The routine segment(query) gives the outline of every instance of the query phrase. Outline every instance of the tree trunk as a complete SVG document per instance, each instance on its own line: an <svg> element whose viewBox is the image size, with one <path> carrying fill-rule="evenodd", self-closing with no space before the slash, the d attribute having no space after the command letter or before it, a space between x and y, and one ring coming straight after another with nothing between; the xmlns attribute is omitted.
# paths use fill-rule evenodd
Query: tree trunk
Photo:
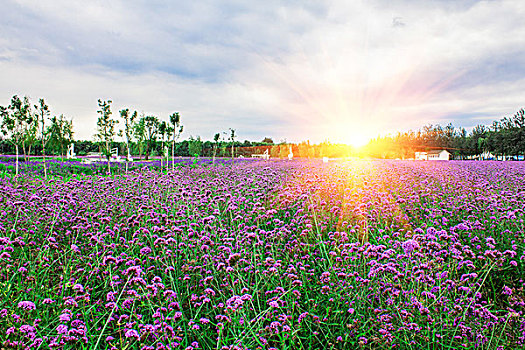
<svg viewBox="0 0 525 350"><path fill-rule="evenodd" d="M161 152L160 165L160 169L162 173L163 167L163 153L164 149L163 140L161 143Z"/></svg>
<svg viewBox="0 0 525 350"><path fill-rule="evenodd" d="M107 154L106 154L108 169L108 173L111 174L110 163L111 151L109 147L109 143L107 139L106 140L106 148Z"/></svg>
<svg viewBox="0 0 525 350"><path fill-rule="evenodd" d="M47 170L46 166L45 149L45 145L44 138L42 138L42 151L43 159L44 173L46 180L47 178Z"/></svg>
<svg viewBox="0 0 525 350"><path fill-rule="evenodd" d="M19 177L18 176L19 170L19 163L18 159L19 149L18 144L15 144L16 155L16 159L15 174L15 178Z"/></svg>
<svg viewBox="0 0 525 350"><path fill-rule="evenodd" d="M129 144L129 140L126 140L126 149L127 153L126 158L126 173L128 173L128 166L130 155Z"/></svg>
<svg viewBox="0 0 525 350"><path fill-rule="evenodd" d="M172 171L174 171L174 154L175 140L173 137L172 144Z"/></svg>
<svg viewBox="0 0 525 350"><path fill-rule="evenodd" d="M27 157L25 143L25 141L22 141L22 145L24 157L24 159L27 163L28 158L27 160Z"/></svg>

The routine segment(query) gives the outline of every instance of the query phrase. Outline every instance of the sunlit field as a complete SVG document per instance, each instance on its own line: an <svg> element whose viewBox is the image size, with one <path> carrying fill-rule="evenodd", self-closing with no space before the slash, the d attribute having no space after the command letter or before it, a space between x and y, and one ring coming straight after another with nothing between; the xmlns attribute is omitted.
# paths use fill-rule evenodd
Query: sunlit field
<svg viewBox="0 0 525 350"><path fill-rule="evenodd" d="M18 179L8 175L0 176L0 338L3 349L442 349L520 349L525 347L525 234L524 230L525 166L522 162L468 162L360 161L334 162L298 161L249 161L232 164L190 164L161 172L156 167L140 167L111 175L49 176L47 180L29 166Z"/></svg>
<svg viewBox="0 0 525 350"><path fill-rule="evenodd" d="M31 178L45 177L44 164L47 172L52 176L66 179L78 175L107 175L108 171L107 161L98 159L92 162L85 163L81 157L74 160L62 159L58 158L52 159L47 159L44 163L40 157L36 157L27 161L19 162L19 173L26 174ZM139 171L146 168L162 170L164 173L171 169L182 167L192 167L216 165L229 165L237 163L254 162L250 159L242 159L218 158L215 159L203 157L178 157L173 161L169 161L156 159L150 160L142 160L131 162L123 162L110 161L109 169L112 175L126 173L129 171ZM13 177L16 172L16 156L4 156L0 158L0 176L7 177Z"/></svg>

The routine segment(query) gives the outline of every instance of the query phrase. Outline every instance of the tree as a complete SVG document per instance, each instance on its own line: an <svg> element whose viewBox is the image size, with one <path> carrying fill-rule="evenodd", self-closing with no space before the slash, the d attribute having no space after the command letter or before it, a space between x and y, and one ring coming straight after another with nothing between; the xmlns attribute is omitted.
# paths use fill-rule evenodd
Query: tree
<svg viewBox="0 0 525 350"><path fill-rule="evenodd" d="M9 106L7 107L0 106L0 113L2 117L2 132L15 147L16 157L15 176L18 176L19 168L19 162L18 157L20 144L24 141L25 135L24 133L28 124L32 123L32 119L30 116L30 105L29 100L26 96L22 101L17 95L14 95Z"/></svg>
<svg viewBox="0 0 525 350"><path fill-rule="evenodd" d="M35 115L31 110L31 106L29 106L27 113L27 117L26 122L24 126L22 145L24 156L25 161L28 161L28 156L30 155L32 146L34 145L37 136L38 130L38 122ZM27 100L28 105L30 100Z"/></svg>
<svg viewBox="0 0 525 350"><path fill-rule="evenodd" d="M472 130L469 136L469 144L467 147L472 154L479 156L485 152L486 145L485 142L487 135L488 129L483 125L476 125Z"/></svg>
<svg viewBox="0 0 525 350"><path fill-rule="evenodd" d="M174 163L175 147L175 143L178 139L183 131L183 125L180 124L180 116L179 112L176 112L171 115L170 116L170 120L171 126L173 130L172 139L172 170L174 170Z"/></svg>
<svg viewBox="0 0 525 350"><path fill-rule="evenodd" d="M168 123L166 127L165 133L166 137L166 141L169 142L174 132L174 128ZM168 172L169 166L169 150L168 146L165 147L166 153L166 169ZM163 148L164 150L164 145ZM173 155L172 156L173 158Z"/></svg>
<svg viewBox="0 0 525 350"><path fill-rule="evenodd" d="M51 147L58 153L63 157L65 153L64 151L67 146L72 142L73 138L73 129L72 120L67 120L62 114L58 117L54 116L50 118L51 124L48 128L46 132L49 136L49 142Z"/></svg>
<svg viewBox="0 0 525 350"><path fill-rule="evenodd" d="M137 145L139 149L139 158L142 159L142 154L146 137L145 120L145 118L143 114L142 116L138 122L134 125L134 136L137 142Z"/></svg>
<svg viewBox="0 0 525 350"><path fill-rule="evenodd" d="M161 153L160 151L161 157L161 161L160 166L161 172L163 168L162 163L163 165L164 149L164 143L167 132L167 128L168 128L166 121L160 121L158 125L158 133L160 137L161 143Z"/></svg>
<svg viewBox="0 0 525 350"><path fill-rule="evenodd" d="M202 151L202 142L200 136L198 136L194 138L190 135L189 141L189 145L188 149L190 156L194 156L197 157L201 155Z"/></svg>
<svg viewBox="0 0 525 350"><path fill-rule="evenodd" d="M111 106L112 100L103 101L99 99L98 104L100 109L96 112L100 114L97 123L97 133L96 137L103 143L104 147L104 153L107 159L108 173L112 172L111 171L110 164L111 151L110 147L115 135L115 126L119 121L111 118Z"/></svg>
<svg viewBox="0 0 525 350"><path fill-rule="evenodd" d="M214 136L213 141L214 139L213 154L213 159L212 164L214 164L217 150L218 146L218 144L220 137L220 133L216 133Z"/></svg>
<svg viewBox="0 0 525 350"><path fill-rule="evenodd" d="M509 135L510 143L513 147L512 148L512 155L515 155L517 159L519 155L523 155L525 160L525 109L520 109L510 120L508 131Z"/></svg>
<svg viewBox="0 0 525 350"><path fill-rule="evenodd" d="M156 141L156 139L159 129L159 121L157 117L155 116L145 116L144 119L145 134L146 142L146 160L148 160L150 153L151 149L153 149L153 145Z"/></svg>
<svg viewBox="0 0 525 350"><path fill-rule="evenodd" d="M137 111L134 111L130 116L129 109L125 108L127 109L120 110L120 116L124 121L124 129L122 134L125 136L126 144L126 173L128 170L128 163L131 159L130 148L130 143L133 136L134 131L134 127L135 121L137 117Z"/></svg>
<svg viewBox="0 0 525 350"><path fill-rule="evenodd" d="M272 139L268 137L265 137L262 141L262 143L266 144L270 144L273 145L273 143L274 143Z"/></svg>
<svg viewBox="0 0 525 350"><path fill-rule="evenodd" d="M182 140L182 141L176 144L176 154L180 156L190 156L189 151L189 141L187 140Z"/></svg>
<svg viewBox="0 0 525 350"><path fill-rule="evenodd" d="M456 131L452 123L449 123L443 130L442 137L442 141L440 145L442 147L447 148L451 148L454 142L454 140L456 136Z"/></svg>
<svg viewBox="0 0 525 350"><path fill-rule="evenodd" d="M512 117L505 117L498 121L494 121L482 145L488 150L497 156L501 156L505 159L510 156L518 157L520 155L524 155L525 159L525 109L521 109Z"/></svg>
<svg viewBox="0 0 525 350"><path fill-rule="evenodd" d="M134 134L135 128L134 129L136 119L138 114L135 110L130 116L129 109L122 109L124 110L120 110L120 116L124 121L124 125L123 136L125 137L126 143L127 157L128 161L131 157L130 150L130 145L132 138Z"/></svg>
<svg viewBox="0 0 525 350"><path fill-rule="evenodd" d="M235 130L231 128L229 128L230 132L231 147L232 165L234 164L234 140L236 135L235 134Z"/></svg>
<svg viewBox="0 0 525 350"><path fill-rule="evenodd" d="M37 122L40 126L40 135L42 150L43 161L44 171L45 178L47 178L47 172L45 147L49 139L48 139L46 130L45 125L45 121L50 114L49 106L45 102L43 98L39 99L39 104L34 106L35 110L35 114Z"/></svg>

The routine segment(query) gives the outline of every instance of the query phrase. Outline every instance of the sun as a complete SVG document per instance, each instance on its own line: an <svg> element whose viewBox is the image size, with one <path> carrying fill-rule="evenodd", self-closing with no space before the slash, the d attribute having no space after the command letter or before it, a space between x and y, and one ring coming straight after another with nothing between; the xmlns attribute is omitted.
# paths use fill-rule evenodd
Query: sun
<svg viewBox="0 0 525 350"><path fill-rule="evenodd" d="M366 134L355 132L351 132L344 141L344 143L345 143L352 146L356 148L359 148L364 146L368 143L370 139Z"/></svg>
<svg viewBox="0 0 525 350"><path fill-rule="evenodd" d="M341 143L349 145L355 148L359 148L364 146L373 138L377 131L369 125L359 120L346 117L334 117L332 121L329 129L325 130L326 138L336 143Z"/></svg>

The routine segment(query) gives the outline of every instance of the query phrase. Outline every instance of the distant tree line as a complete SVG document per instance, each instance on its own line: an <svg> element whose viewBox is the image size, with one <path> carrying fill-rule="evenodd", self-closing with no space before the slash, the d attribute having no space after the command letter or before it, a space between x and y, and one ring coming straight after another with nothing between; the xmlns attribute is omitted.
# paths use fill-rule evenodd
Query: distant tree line
<svg viewBox="0 0 525 350"><path fill-rule="evenodd" d="M232 129L214 134L213 141L203 141L200 136L189 135L189 139L178 141L184 130L179 112L174 112L165 120L153 115L140 114L127 108L119 111L118 118L113 117L111 109L112 100L98 100L98 116L96 133L93 140L74 141L73 120L61 115L52 115L49 107L43 98L33 105L27 97L21 98L15 95L8 106L0 106L1 127L0 146L0 154L11 154L22 155L27 160L28 155L54 155L65 156L70 145L74 144L75 154L81 156L91 153L100 153L109 161L112 154L118 154L127 158L148 159L153 156L162 156L166 159L182 156L230 157L249 156L266 152L273 158L286 158L291 151L294 157L314 158L325 157L335 158L356 155L363 155L375 158L397 158L404 159L413 158L415 152L437 149L447 149L455 159L483 159L493 156L501 158L523 158L525 154L525 110L521 109L511 117L505 117L489 126L478 125L469 133L463 128L455 128L451 123L445 126L437 125L428 125L417 131L400 132L392 136L379 137L370 141L368 145L359 151L350 146L342 144L333 144L327 141L314 145L307 141L296 144L283 142L276 144L268 137L259 142L246 141L242 142L236 140L236 130ZM124 141L115 141L117 135ZM123 127L118 129L119 123Z"/></svg>
<svg viewBox="0 0 525 350"><path fill-rule="evenodd" d="M217 156L228 157L245 156L256 150L251 148L274 144L268 137L261 142L236 141L235 130L230 128L228 132L216 133L212 141L202 141L201 136L190 136L188 140L179 141L183 128L180 114L176 111L165 120L153 115L140 114L127 108L119 111L119 119L115 118L111 109L112 100L98 100L98 116L96 133L93 140L73 140L73 120L60 115L51 115L51 111L44 99L40 99L38 104L32 105L28 97L21 98L15 95L8 106L0 106L1 127L0 144L0 154L8 154L23 155L26 161L30 155L56 155L64 157L67 153L69 146L73 143L76 155L82 156L91 153L99 153L109 160L112 155L117 153L126 157L136 157L147 160L152 156ZM122 137L123 141L115 141L116 136ZM124 126L118 129L119 124Z"/></svg>
<svg viewBox="0 0 525 350"><path fill-rule="evenodd" d="M400 132L392 136L380 137L373 140L367 145L365 152L370 156L376 158L398 158L405 159L414 157L414 153L418 151L426 151L438 149L447 149L454 159L485 159L495 157L499 159L524 159L525 153L525 110L521 109L511 117L505 117L498 121L494 121L491 126L479 125L475 126L469 134L464 128L455 128L451 123L445 126L435 125L428 125L417 131Z"/></svg>
<svg viewBox="0 0 525 350"><path fill-rule="evenodd" d="M216 157L231 157L231 152L232 142L225 140L219 141L215 147L215 141L204 141L199 137L190 136L188 140L179 141L174 144L175 154L176 157L201 156L212 157L216 148ZM263 142L250 141L247 140L243 141L234 141L234 157L243 156L249 156L255 153L262 153L267 149L274 148L279 149L279 145L274 145ZM87 140L75 140L68 143L65 147L66 152L68 144L74 144L74 148L76 155L83 156L89 153L99 153L104 154L103 146L98 142ZM146 155L143 148L141 153L141 145L131 141L130 146L130 155L136 159L146 159ZM15 148L13 144L4 138L0 140L0 154L15 154ZM162 141L152 141L149 151L149 159L153 156L158 157L163 152ZM110 149L118 148L120 155L126 155L127 148L125 141L112 141L109 145ZM38 156L42 155L42 147L36 142L27 155ZM60 148L47 146L46 151L47 155L61 156ZM283 150L288 150L288 145L282 145ZM292 145L295 150L297 145ZM274 155L279 153L274 151Z"/></svg>

